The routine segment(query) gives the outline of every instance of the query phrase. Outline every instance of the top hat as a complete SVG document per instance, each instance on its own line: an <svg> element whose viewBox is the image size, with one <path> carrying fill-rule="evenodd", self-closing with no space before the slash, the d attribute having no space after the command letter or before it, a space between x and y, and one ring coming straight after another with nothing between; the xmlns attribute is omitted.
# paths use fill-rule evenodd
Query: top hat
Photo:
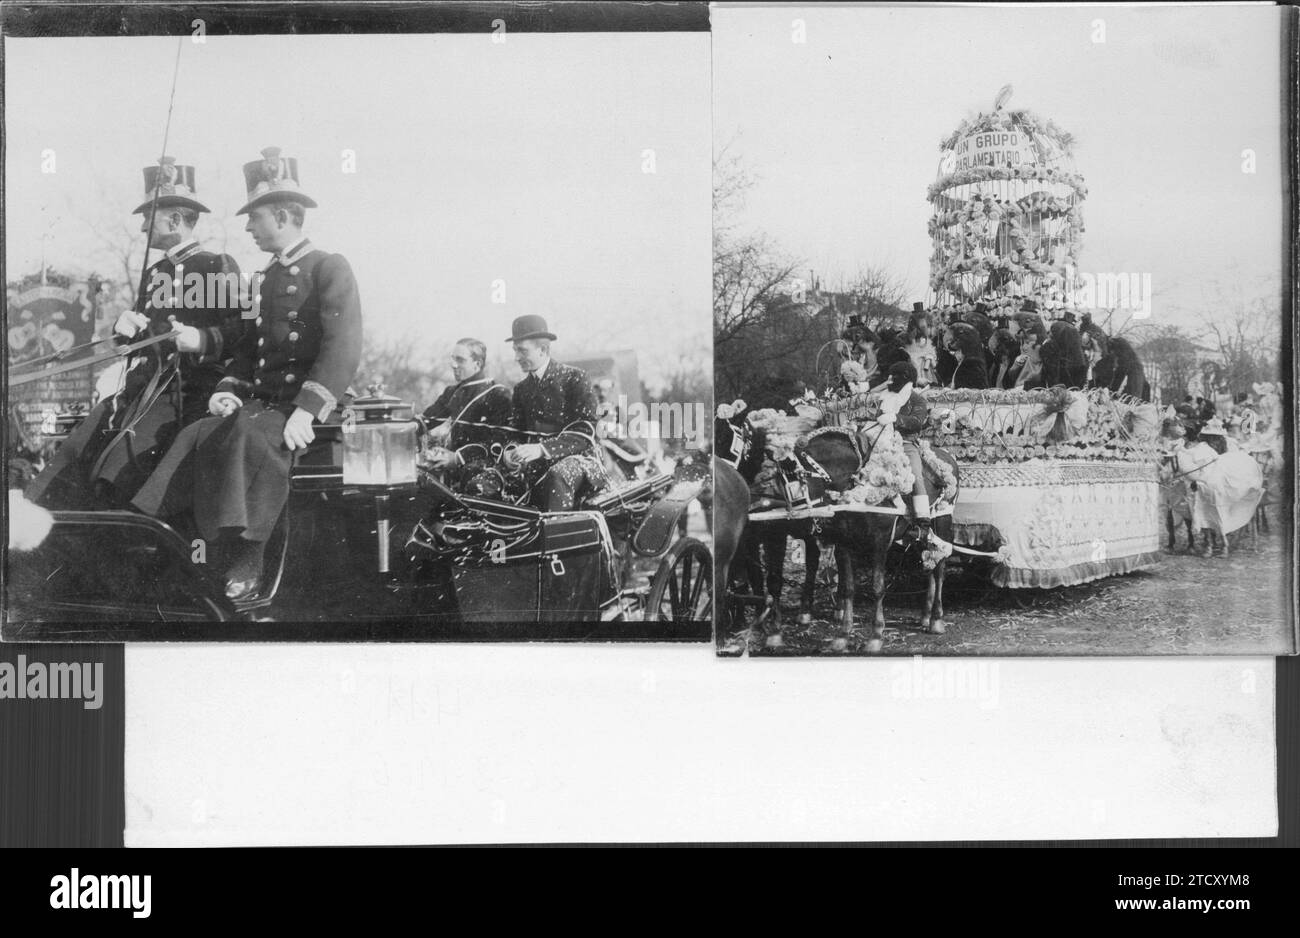
<svg viewBox="0 0 1300 938"><path fill-rule="evenodd" d="M974 309L974 313L987 314L989 308L987 304L983 302L976 302Z"/></svg>
<svg viewBox="0 0 1300 938"><path fill-rule="evenodd" d="M524 340L542 338L553 341L557 339L556 335L549 331L545 318L538 315L525 315L516 318L512 324L512 336L504 341L511 342L519 342Z"/></svg>
<svg viewBox="0 0 1300 938"><path fill-rule="evenodd" d="M1038 305L1036 301L1027 297L1021 307L1021 311L1038 313Z"/></svg>
<svg viewBox="0 0 1300 938"><path fill-rule="evenodd" d="M295 201L308 208L316 208L318 204L302 191L298 178L298 166L296 158L282 157L279 147L269 147L262 150L262 159L245 164L243 168L246 184L248 201L236 214L246 214L258 206L275 201Z"/></svg>
<svg viewBox="0 0 1300 938"><path fill-rule="evenodd" d="M153 207L161 208L180 207L188 208L198 212L211 211L195 199L195 171L193 166L178 165L173 157L161 156L158 165L143 167L147 200L134 210L132 214L144 214Z"/></svg>
<svg viewBox="0 0 1300 938"><path fill-rule="evenodd" d="M1074 324L1076 321L1076 317L1073 311L1067 310L1062 315L1061 319L1067 323Z"/></svg>
<svg viewBox="0 0 1300 938"><path fill-rule="evenodd" d="M913 314L923 314L925 311L925 307L924 303L919 301L913 303L912 310Z"/></svg>

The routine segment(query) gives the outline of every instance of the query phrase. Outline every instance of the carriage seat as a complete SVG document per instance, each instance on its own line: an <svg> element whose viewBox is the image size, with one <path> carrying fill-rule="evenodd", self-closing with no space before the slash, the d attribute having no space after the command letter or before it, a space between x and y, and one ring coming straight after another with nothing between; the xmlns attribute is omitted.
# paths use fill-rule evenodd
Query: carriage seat
<svg viewBox="0 0 1300 938"><path fill-rule="evenodd" d="M314 426L315 438L310 445L295 458L291 472L291 491L319 491L343 486L343 456L342 425L335 414L330 416L332 421Z"/></svg>

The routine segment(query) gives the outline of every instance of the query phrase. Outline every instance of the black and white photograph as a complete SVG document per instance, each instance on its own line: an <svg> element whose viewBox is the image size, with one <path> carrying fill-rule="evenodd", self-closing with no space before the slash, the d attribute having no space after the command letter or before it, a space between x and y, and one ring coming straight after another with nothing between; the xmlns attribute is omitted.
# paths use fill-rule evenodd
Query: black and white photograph
<svg viewBox="0 0 1300 938"><path fill-rule="evenodd" d="M216 12L196 10L185 34L5 40L8 547L4 638L12 640L236 639L463 640L708 640L711 633L711 328L707 312L710 136L708 11L700 7L690 28L596 32L526 32L510 16L450 34L231 36Z"/></svg>
<svg viewBox="0 0 1300 938"><path fill-rule="evenodd" d="M714 318L720 655L1067 655L1294 654L1290 596L1292 573L1290 225L1286 189L1289 154L1285 12L1277 7L1017 8L751 7L714 8Z"/></svg>

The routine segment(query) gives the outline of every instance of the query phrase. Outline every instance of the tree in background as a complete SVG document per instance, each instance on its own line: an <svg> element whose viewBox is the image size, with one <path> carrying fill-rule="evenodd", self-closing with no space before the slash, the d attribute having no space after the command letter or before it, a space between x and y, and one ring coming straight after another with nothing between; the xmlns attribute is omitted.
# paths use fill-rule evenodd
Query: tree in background
<svg viewBox="0 0 1300 938"><path fill-rule="evenodd" d="M783 255L765 235L740 231L739 216L748 190L754 185L754 179L736 154L729 152L730 144L715 157L713 168L713 290L715 390L719 400L732 398L744 392L760 374L766 373L804 338L797 333L783 337L770 326L794 305L799 292L793 280L800 263Z"/></svg>
<svg viewBox="0 0 1300 938"><path fill-rule="evenodd" d="M1189 381L1200 374L1201 346L1177 324L1149 324L1130 331L1134 347L1148 372L1148 379L1158 391L1159 400L1172 403L1182 402Z"/></svg>

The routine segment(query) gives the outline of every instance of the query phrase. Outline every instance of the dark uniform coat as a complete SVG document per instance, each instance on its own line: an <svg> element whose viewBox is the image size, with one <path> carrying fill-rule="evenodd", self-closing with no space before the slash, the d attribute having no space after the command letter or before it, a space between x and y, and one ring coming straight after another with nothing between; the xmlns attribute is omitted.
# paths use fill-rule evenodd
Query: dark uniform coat
<svg viewBox="0 0 1300 938"><path fill-rule="evenodd" d="M594 455L592 440L587 434L593 433L596 419L596 398L591 384L582 370L551 360L547 364L544 376L540 380L532 372L513 389L511 425L519 434L522 443L542 443L545 456L538 467L546 469L545 475L533 491L533 504L550 512L573 509L582 497L599 491L607 485L603 467ZM580 432L556 436L574 421L584 421L591 425L574 428Z"/></svg>
<svg viewBox="0 0 1300 938"><path fill-rule="evenodd" d="M202 347L199 353L178 354L169 342L133 353L121 392L95 407L62 445L56 455L28 490L28 498L49 508L62 509L124 504L137 492L182 428L207 415L208 399L225 373L226 363L247 325L242 317L242 295L237 264L231 257L201 250L193 239L174 247L149 269L136 308L149 318L149 325L137 338L170 331L172 321L200 329ZM132 341L119 337L120 344Z"/></svg>
<svg viewBox="0 0 1300 938"><path fill-rule="evenodd" d="M244 402L237 412L225 418L209 417L187 427L133 502L142 512L165 518L192 509L199 534L210 541L223 532L238 534L248 541L267 541L287 501L293 456L282 440L285 422L298 406L323 422L345 395L360 361L362 341L361 307L356 283L346 258L314 249L305 238L272 261L264 273L253 306L253 327L238 341L227 374L216 390L233 392Z"/></svg>
<svg viewBox="0 0 1300 938"><path fill-rule="evenodd" d="M582 370L552 360L548 362L544 376L539 380L532 372L514 387L510 423L516 431L521 431L521 442L531 443L542 442L549 460L588 451L591 445L585 434L593 432L596 419L596 399L590 383ZM580 428L583 435L551 436L557 434L576 421L585 421L591 426ZM543 440L538 434L549 436Z"/></svg>

